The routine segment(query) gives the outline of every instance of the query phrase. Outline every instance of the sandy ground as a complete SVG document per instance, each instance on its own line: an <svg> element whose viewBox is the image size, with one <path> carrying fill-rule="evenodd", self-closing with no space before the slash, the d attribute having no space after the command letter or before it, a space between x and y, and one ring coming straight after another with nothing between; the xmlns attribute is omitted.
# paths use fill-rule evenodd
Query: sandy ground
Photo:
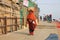
<svg viewBox="0 0 60 40"><path fill-rule="evenodd" d="M34 33L36 34L32 35L34 36L30 35L29 36L28 29L22 29L24 30L20 30L16 32L9 33L5 35L0 36L0 40L44 40L48 37L50 33L56 33L57 35L57 30L55 29L36 29Z"/></svg>

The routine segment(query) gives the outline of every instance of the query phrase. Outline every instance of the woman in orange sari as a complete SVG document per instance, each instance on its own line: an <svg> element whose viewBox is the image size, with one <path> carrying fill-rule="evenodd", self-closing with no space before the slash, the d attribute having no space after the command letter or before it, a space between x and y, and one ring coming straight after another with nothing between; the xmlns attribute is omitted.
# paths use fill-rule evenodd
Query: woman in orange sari
<svg viewBox="0 0 60 40"><path fill-rule="evenodd" d="M30 10L28 15L27 16L27 21L29 25L29 31L30 35L33 35L34 33L35 28L37 24L36 23L36 18L33 11L31 10Z"/></svg>

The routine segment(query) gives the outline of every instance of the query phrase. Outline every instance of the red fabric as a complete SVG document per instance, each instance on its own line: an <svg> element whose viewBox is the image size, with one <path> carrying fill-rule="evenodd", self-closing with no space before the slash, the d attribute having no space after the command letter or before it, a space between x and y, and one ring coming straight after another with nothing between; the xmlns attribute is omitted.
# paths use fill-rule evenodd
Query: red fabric
<svg viewBox="0 0 60 40"><path fill-rule="evenodd" d="M34 24L30 23L29 24L29 29L34 30L36 27Z"/></svg>
<svg viewBox="0 0 60 40"><path fill-rule="evenodd" d="M27 15L27 19L29 19L34 20L35 24L34 23L35 27L37 25L36 22L36 18L34 14L35 13L30 12L32 13L30 13Z"/></svg>
<svg viewBox="0 0 60 40"><path fill-rule="evenodd" d="M56 22L57 29L58 28L60 28L60 23L58 22Z"/></svg>
<svg viewBox="0 0 60 40"><path fill-rule="evenodd" d="M32 32L30 32L30 35L34 35L34 33Z"/></svg>
<svg viewBox="0 0 60 40"><path fill-rule="evenodd" d="M27 19L36 20L36 18L34 14L35 13L30 13L27 15Z"/></svg>

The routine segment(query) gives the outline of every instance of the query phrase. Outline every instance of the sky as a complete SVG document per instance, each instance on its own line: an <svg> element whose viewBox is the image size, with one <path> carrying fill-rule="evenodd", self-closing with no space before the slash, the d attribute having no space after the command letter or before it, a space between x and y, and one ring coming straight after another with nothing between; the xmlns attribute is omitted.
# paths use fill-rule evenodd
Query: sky
<svg viewBox="0 0 60 40"><path fill-rule="evenodd" d="M59 19L60 17L60 0L33 0L38 6L40 9L39 15L43 16L49 14L47 15L52 14L53 19Z"/></svg>

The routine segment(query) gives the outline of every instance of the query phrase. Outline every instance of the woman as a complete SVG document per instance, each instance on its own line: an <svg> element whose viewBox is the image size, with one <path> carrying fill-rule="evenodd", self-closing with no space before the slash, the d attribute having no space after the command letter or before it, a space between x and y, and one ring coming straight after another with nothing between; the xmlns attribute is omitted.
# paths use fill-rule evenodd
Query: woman
<svg viewBox="0 0 60 40"><path fill-rule="evenodd" d="M31 10L29 10L29 14L27 16L27 21L29 25L29 31L30 35L33 35L34 33L35 28L37 24L36 23L36 18L33 11Z"/></svg>

